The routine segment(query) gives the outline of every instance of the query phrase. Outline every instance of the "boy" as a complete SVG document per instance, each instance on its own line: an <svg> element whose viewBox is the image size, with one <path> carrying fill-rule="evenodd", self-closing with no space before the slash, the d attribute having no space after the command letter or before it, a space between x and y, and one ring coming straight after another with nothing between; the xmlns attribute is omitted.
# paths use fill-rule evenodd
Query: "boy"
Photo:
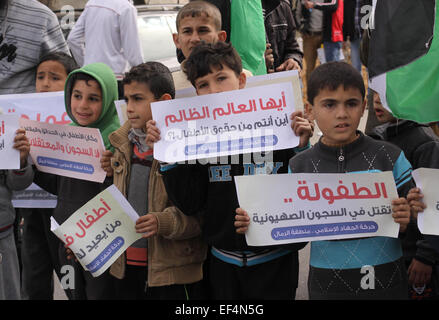
<svg viewBox="0 0 439 320"><path fill-rule="evenodd" d="M378 142L364 135L357 129L365 108L365 90L362 76L350 65L343 62L335 62L322 65L314 70L308 83L308 99L307 110L316 122L323 134L318 143L311 149L302 153L290 160L290 168L293 173L334 173L386 171L393 171L400 198L392 201L393 218L395 222L400 224L400 232L404 232L409 221L410 209L404 197L413 184L411 177L411 167L400 149L386 142ZM318 241L312 242L310 255L309 290L310 299L407 299L407 280L402 256L400 240L386 237L371 237L368 238L334 241ZM374 266L375 289L363 290L360 285L362 276L361 268L366 265Z"/></svg>
<svg viewBox="0 0 439 320"><path fill-rule="evenodd" d="M373 102L374 110L378 120L382 124L374 128L371 136L375 138L390 142L401 148L414 169L421 168L439 168L439 139L428 125L419 124L412 121L404 120L400 120L394 117L388 110L383 107L379 94L373 90ZM419 231L415 219L411 219L406 234L402 243L406 266L408 270L410 296L416 299L421 295L411 287L420 288L425 288L424 296L432 295L431 290L437 290L434 286L437 281L435 266L439 260L439 255L430 245Z"/></svg>
<svg viewBox="0 0 439 320"><path fill-rule="evenodd" d="M22 248L22 261L23 265L22 276L22 282L24 297L30 300L53 300L53 271L55 271L59 279L61 276L58 255L58 248L60 241L50 230L50 218L53 214L53 209L35 208L30 209L20 209L25 212ZM56 52L45 55L41 58L37 67L36 78L36 92L51 92L64 90L65 82L69 73L78 68L73 58L63 52Z"/></svg>
<svg viewBox="0 0 439 320"><path fill-rule="evenodd" d="M251 163L244 163L245 155L239 155L239 162L231 165L231 156L221 160L221 164L163 165L161 169L169 197L185 214L192 215L204 210L204 236L211 247L211 254L208 261L211 298L216 299L294 299L298 276L298 252L305 244L294 244L287 248L267 247L248 247L243 236L235 233L234 224L234 210L239 206L233 177L245 174L254 174L255 171L269 174L284 173L288 170L288 159L299 150L287 149L267 153L262 164L253 153ZM221 42L214 44L202 44L194 49L184 65L184 70L199 95L241 89L245 87L246 77L242 70L241 60L235 49L229 44ZM310 123L302 117L301 112L292 113L295 134L300 135L300 147L307 146L312 131ZM160 133L152 120L147 124L147 141L151 144L160 139Z"/></svg>
<svg viewBox="0 0 439 320"><path fill-rule="evenodd" d="M104 145L107 150L113 150L108 138L109 134L120 127L119 120L114 102L118 96L117 82L113 71L106 65L102 63L94 63L71 72L67 78L64 92L66 111L72 121L72 125L99 129L103 139ZM58 196L57 206L54 210L53 216L57 223L61 225L76 211L95 196L104 190L112 184L112 179L107 177L104 182L100 183L44 173L36 171L34 182L47 191ZM93 300L114 298L114 280L107 271L95 279L89 272L84 270L79 264L69 259L75 270L75 286L71 289L71 298L76 299L86 299ZM69 263L64 246L60 243L59 250L59 260L61 266Z"/></svg>
<svg viewBox="0 0 439 320"><path fill-rule="evenodd" d="M293 173L334 173L392 171L394 176L399 195L403 197L414 184L411 178L411 166L400 149L389 143L376 141L357 130L361 118L365 108L365 89L362 77L351 65L343 62L332 62L321 65L312 72L308 84L308 102L306 106L307 111L316 122L323 134L319 141L310 149L301 153L290 160L290 168ZM327 299L407 299L407 278L399 239L384 237L370 237L366 238L330 241L315 241L311 243L309 280L308 281L309 297L314 300ZM404 232L409 222L410 208L405 198L401 197L392 201L393 220L400 225L400 232ZM374 289L363 290L360 283L365 274L360 272L365 265L374 267ZM237 232L245 232L250 222L248 215L243 209L238 209L236 220Z"/></svg>
<svg viewBox="0 0 439 320"><path fill-rule="evenodd" d="M168 200L162 179L159 173L159 163L152 158L152 150L145 143L147 121L152 119L150 103L172 99L175 95L174 83L169 69L159 62L147 62L131 69L123 79L124 91L127 108L128 121L118 130L110 134L110 141L116 150L110 161L111 153L107 153L102 160L102 167L110 173L114 173L114 183L127 198L140 217L136 223L136 232L143 233L142 238L133 244L111 267L110 273L117 278L116 289L120 299L175 299L179 300L204 298L202 279L203 275L202 268L207 249L201 238L201 229L199 220L195 217L185 216Z"/></svg>
<svg viewBox="0 0 439 320"><path fill-rule="evenodd" d="M17 149L20 153L20 170L0 170L0 300L21 300L20 289L20 274L19 265L13 230L13 225L15 218L15 212L11 200L11 195L13 190L23 190L31 184L33 179L33 173L32 166L28 164L27 160L30 149L30 146L24 129L18 129L15 136L13 148Z"/></svg>
<svg viewBox="0 0 439 320"><path fill-rule="evenodd" d="M226 41L227 35L225 31L221 29L221 13L216 6L206 1L192 1L188 3L180 9L177 15L176 22L177 33L172 35L176 48L181 51L185 59L189 56L193 48L203 41L207 43L215 43L219 41ZM177 90L192 87L183 71L173 73L174 82Z"/></svg>

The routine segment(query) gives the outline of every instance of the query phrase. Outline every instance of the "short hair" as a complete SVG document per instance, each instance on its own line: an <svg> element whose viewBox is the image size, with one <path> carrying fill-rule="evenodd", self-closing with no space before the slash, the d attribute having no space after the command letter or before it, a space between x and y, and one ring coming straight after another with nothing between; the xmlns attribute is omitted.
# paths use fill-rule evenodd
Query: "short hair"
<svg viewBox="0 0 439 320"><path fill-rule="evenodd" d="M205 43L203 42L193 49L190 55L182 65L183 69L187 76L187 79L195 86L195 80L212 72L212 67L223 69L224 65L233 70L238 77L242 71L242 64L241 59L238 53L232 45L232 44L220 41L216 43Z"/></svg>
<svg viewBox="0 0 439 320"><path fill-rule="evenodd" d="M63 66L65 70L67 75L71 73L73 71L79 68L79 67L74 58L67 54L63 52L54 52L42 56L39 61L37 67L38 68L43 62L50 61L54 61L58 62Z"/></svg>
<svg viewBox="0 0 439 320"><path fill-rule="evenodd" d="M217 31L221 31L222 24L221 21L221 13L218 8L218 7L206 1L197 0L195 1L191 1L184 6L180 9L177 15L176 22L177 32L179 31L180 23L182 19L189 16L192 17L199 17L203 15L207 17L212 19L214 25Z"/></svg>
<svg viewBox="0 0 439 320"><path fill-rule="evenodd" d="M317 96L322 89L335 90L341 85L343 85L344 89L351 88L355 88L359 90L364 100L365 96L365 88L362 76L354 67L347 63L338 61L339 62L333 62L325 63L317 67L310 75L307 85L307 92L308 100L313 106L315 97Z"/></svg>
<svg viewBox="0 0 439 320"><path fill-rule="evenodd" d="M151 61L132 67L130 71L126 73L122 82L123 86L129 84L133 81L146 84L149 88L149 89L156 99L160 99L161 96L166 93L170 94L173 99L175 98L175 88L173 79L172 75L170 71L166 66L159 62Z"/></svg>

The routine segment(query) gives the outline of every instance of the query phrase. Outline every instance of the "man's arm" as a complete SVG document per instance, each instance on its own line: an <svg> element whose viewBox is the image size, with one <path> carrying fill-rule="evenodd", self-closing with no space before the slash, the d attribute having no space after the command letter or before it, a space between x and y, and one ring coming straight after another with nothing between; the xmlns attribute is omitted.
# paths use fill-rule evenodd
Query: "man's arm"
<svg viewBox="0 0 439 320"><path fill-rule="evenodd" d="M73 55L73 56L80 67L84 65L85 47L85 23L87 10L84 10L78 19L70 33L67 40L68 44Z"/></svg>
<svg viewBox="0 0 439 320"><path fill-rule="evenodd" d="M123 50L125 59L129 62L130 66L136 66L143 63L143 55L139 37L138 33L137 16L137 10L133 7L123 11L120 17L120 29L121 33L122 45Z"/></svg>

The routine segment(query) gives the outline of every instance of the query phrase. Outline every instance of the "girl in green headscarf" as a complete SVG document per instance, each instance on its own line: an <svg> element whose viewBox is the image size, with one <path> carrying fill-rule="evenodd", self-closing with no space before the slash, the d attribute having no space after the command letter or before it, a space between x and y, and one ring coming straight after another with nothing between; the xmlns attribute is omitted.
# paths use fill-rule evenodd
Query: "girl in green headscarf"
<svg viewBox="0 0 439 320"><path fill-rule="evenodd" d="M73 123L71 125L95 128L100 130L106 150L112 150L108 137L110 133L118 129L120 125L114 101L118 98L117 82L113 72L109 67L101 63L95 63L83 67L70 73L65 83L65 100L66 110ZM108 177L101 183L44 173L36 171L34 182L47 191L58 196L57 205L52 215L59 225L64 223L71 215L99 193L111 185L113 181L112 177ZM115 278L110 275L108 270L101 275L95 278L77 262L67 258L67 254L63 243L59 240L59 262L61 266L68 265L73 265L75 281L71 288L64 288L71 299L86 299L90 300L113 299L115 294L114 289Z"/></svg>

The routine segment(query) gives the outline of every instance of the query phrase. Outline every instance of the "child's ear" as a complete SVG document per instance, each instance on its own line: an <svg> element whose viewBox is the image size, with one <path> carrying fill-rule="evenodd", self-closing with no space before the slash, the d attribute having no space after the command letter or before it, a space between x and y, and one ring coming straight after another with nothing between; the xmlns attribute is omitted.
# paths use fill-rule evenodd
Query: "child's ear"
<svg viewBox="0 0 439 320"><path fill-rule="evenodd" d="M179 40L178 33L173 33L172 35L174 43L177 49L181 49L179 44Z"/></svg>
<svg viewBox="0 0 439 320"><path fill-rule="evenodd" d="M158 100L159 101L172 100L172 96L170 94L166 93L162 95Z"/></svg>
<svg viewBox="0 0 439 320"><path fill-rule="evenodd" d="M227 34L226 31L222 30L218 32L218 40L224 42L225 42L227 38Z"/></svg>
<svg viewBox="0 0 439 320"><path fill-rule="evenodd" d="M314 121L315 120L313 112L313 108L314 109L312 105L309 101L306 101L304 108L304 112L308 119L312 121Z"/></svg>
<svg viewBox="0 0 439 320"><path fill-rule="evenodd" d="M241 89L245 88L246 84L246 80L247 76L246 75L244 72L241 72L239 76L239 89Z"/></svg>

